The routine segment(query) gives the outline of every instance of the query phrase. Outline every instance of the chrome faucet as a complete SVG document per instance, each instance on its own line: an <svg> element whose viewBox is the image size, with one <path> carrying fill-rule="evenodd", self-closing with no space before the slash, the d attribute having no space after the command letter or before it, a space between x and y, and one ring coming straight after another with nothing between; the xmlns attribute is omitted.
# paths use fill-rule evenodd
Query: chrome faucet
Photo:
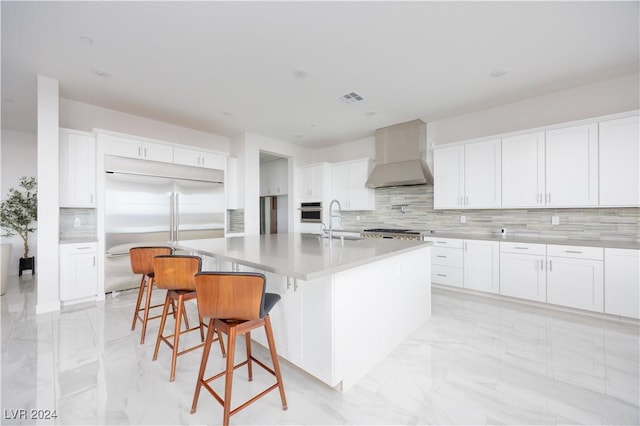
<svg viewBox="0 0 640 426"><path fill-rule="evenodd" d="M329 208L329 242L331 245L333 234L333 217L341 217L341 206L338 200L337 199L333 199L330 203ZM334 203L337 204L338 208L338 214L336 215L333 214L333 207Z"/></svg>

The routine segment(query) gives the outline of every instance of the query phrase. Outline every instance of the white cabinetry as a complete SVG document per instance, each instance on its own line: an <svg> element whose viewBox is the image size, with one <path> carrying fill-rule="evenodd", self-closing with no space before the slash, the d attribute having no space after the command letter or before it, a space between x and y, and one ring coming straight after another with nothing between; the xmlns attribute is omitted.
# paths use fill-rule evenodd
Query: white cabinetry
<svg viewBox="0 0 640 426"><path fill-rule="evenodd" d="M545 136L543 132L502 138L502 207L539 207L544 205L545 181Z"/></svg>
<svg viewBox="0 0 640 426"><path fill-rule="evenodd" d="M546 132L546 207L581 207L596 206L598 202L598 128L597 123L592 124L569 127Z"/></svg>
<svg viewBox="0 0 640 426"><path fill-rule="evenodd" d="M184 148L174 147L173 150L173 161L175 164L179 164L200 167L215 169L225 170L226 164L226 156L218 154Z"/></svg>
<svg viewBox="0 0 640 426"><path fill-rule="evenodd" d="M238 169L238 158L228 157L224 184L226 195L227 205L227 209L234 210L243 208L244 198L244 193L240 189Z"/></svg>
<svg viewBox="0 0 640 426"><path fill-rule="evenodd" d="M173 162L173 147L169 145L158 144L119 136L105 134L101 134L97 137L104 143L104 150L105 154L136 158L169 163Z"/></svg>
<svg viewBox="0 0 640 426"><path fill-rule="evenodd" d="M288 161L287 159L281 159L262 163L260 166L260 196L273 196L286 195L288 192L288 175L287 171Z"/></svg>
<svg viewBox="0 0 640 426"><path fill-rule="evenodd" d="M540 302L546 302L546 245L542 244L500 242L500 294L513 297L532 300Z"/></svg>
<svg viewBox="0 0 640 426"><path fill-rule="evenodd" d="M59 156L60 160L60 207L70 207L91 208L95 207L96 173L95 138L90 134L83 132L61 129L59 142L60 146Z"/></svg>
<svg viewBox="0 0 640 426"><path fill-rule="evenodd" d="M301 198L322 199L325 195L329 195L331 188L331 167L329 163L319 163L301 167L301 185L300 194Z"/></svg>
<svg viewBox="0 0 640 426"><path fill-rule="evenodd" d="M605 292L605 298L604 311L609 314L620 315L635 318L640 318L640 250L622 249L616 249L604 248L605 274L604 280Z"/></svg>
<svg viewBox="0 0 640 426"><path fill-rule="evenodd" d="M599 159L600 181L599 203L603 206L640 206L640 137L639 132L640 120L637 116L599 122Z"/></svg>
<svg viewBox="0 0 640 426"><path fill-rule="evenodd" d="M547 260L548 264L547 277L547 302L565 306L599 312L603 312L604 282L603 248L554 245L547 245Z"/></svg>
<svg viewBox="0 0 640 426"><path fill-rule="evenodd" d="M432 283L445 285L462 288L463 284L463 240L427 237L424 241L430 241L434 244L431 250L431 279Z"/></svg>
<svg viewBox="0 0 640 426"><path fill-rule="evenodd" d="M460 146L438 149L434 151L435 174L434 201L434 208L493 208L501 206L501 145L499 139L470 143Z"/></svg>
<svg viewBox="0 0 640 426"><path fill-rule="evenodd" d="M79 243L75 244L60 244L60 270L59 274L60 282L60 301L67 301L78 300L96 296L98 279L97 268L97 243Z"/></svg>
<svg viewBox="0 0 640 426"><path fill-rule="evenodd" d="M351 210L355 211L364 210L375 210L375 191L364 186L373 167L373 161L369 159L361 159L359 160L350 161L333 164L331 170L331 198L339 200L342 210Z"/></svg>
<svg viewBox="0 0 640 426"><path fill-rule="evenodd" d="M499 277L499 243L495 241L471 240L464 240L464 288L469 289L494 293L499 293L499 288L500 284Z"/></svg>

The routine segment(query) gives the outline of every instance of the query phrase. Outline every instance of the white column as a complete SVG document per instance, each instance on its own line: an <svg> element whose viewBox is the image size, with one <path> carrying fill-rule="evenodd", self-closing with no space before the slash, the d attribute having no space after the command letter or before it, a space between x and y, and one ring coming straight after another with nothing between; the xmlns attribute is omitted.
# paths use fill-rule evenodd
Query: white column
<svg viewBox="0 0 640 426"><path fill-rule="evenodd" d="M59 185L58 171L59 167L58 154L59 108L59 85L57 80L42 76L37 76L37 157L38 171L37 175L38 189L37 252L36 256L37 280L37 297L36 314L60 310L58 269L59 259L58 251L59 229L59 208L58 201Z"/></svg>

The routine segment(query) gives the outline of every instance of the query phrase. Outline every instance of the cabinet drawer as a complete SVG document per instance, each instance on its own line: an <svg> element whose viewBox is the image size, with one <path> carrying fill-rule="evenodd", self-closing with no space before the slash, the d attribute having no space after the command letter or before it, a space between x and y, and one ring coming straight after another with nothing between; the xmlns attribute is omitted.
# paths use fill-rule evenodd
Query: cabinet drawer
<svg viewBox="0 0 640 426"><path fill-rule="evenodd" d="M604 260L604 249L596 247L573 246L555 245L547 245L547 255L550 256L584 259Z"/></svg>
<svg viewBox="0 0 640 426"><path fill-rule="evenodd" d="M458 287L463 288L463 272L462 268L458 268L454 267L438 265L432 265L431 270L432 271L431 276L432 283L440 284Z"/></svg>
<svg viewBox="0 0 640 426"><path fill-rule="evenodd" d="M433 237L425 237L425 241L429 241L433 243L434 247L447 247L463 249L463 240L461 239L439 238Z"/></svg>
<svg viewBox="0 0 640 426"><path fill-rule="evenodd" d="M432 252L431 259L433 265L438 265L455 267L462 268L463 266L463 253L461 249L452 248L444 247L433 247L431 251Z"/></svg>
<svg viewBox="0 0 640 426"><path fill-rule="evenodd" d="M546 255L546 244L527 243L505 242L500 242L500 251L508 253L528 254L537 255Z"/></svg>

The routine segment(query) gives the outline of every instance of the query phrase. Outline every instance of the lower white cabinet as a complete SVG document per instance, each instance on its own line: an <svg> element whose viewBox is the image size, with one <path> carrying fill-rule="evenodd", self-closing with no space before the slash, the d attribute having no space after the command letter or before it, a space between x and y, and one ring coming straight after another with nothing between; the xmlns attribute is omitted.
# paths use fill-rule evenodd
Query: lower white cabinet
<svg viewBox="0 0 640 426"><path fill-rule="evenodd" d="M60 251L60 270L59 274L60 284L60 300L64 302L97 296L98 273L97 275L97 243L75 243L73 244L61 244L59 249Z"/></svg>
<svg viewBox="0 0 640 426"><path fill-rule="evenodd" d="M445 285L462 288L463 284L463 240L428 237L424 239L433 243L431 251L431 279L432 283Z"/></svg>
<svg viewBox="0 0 640 426"><path fill-rule="evenodd" d="M464 288L469 289L494 293L499 293L500 288L499 269L499 243L496 241L472 240L464 240L464 248L463 252L464 266Z"/></svg>
<svg viewBox="0 0 640 426"><path fill-rule="evenodd" d="M622 249L612 249L606 248L604 251L605 271L604 286L605 284L604 311L607 313L640 319L640 250Z"/></svg>
<svg viewBox="0 0 640 426"><path fill-rule="evenodd" d="M503 295L542 302L546 302L546 244L530 244L506 242L500 242L500 294Z"/></svg>
<svg viewBox="0 0 640 426"><path fill-rule="evenodd" d="M579 247L555 245L547 245L547 302L574 308L582 309L599 312L603 312L604 304L604 257L602 248L588 247Z"/></svg>

